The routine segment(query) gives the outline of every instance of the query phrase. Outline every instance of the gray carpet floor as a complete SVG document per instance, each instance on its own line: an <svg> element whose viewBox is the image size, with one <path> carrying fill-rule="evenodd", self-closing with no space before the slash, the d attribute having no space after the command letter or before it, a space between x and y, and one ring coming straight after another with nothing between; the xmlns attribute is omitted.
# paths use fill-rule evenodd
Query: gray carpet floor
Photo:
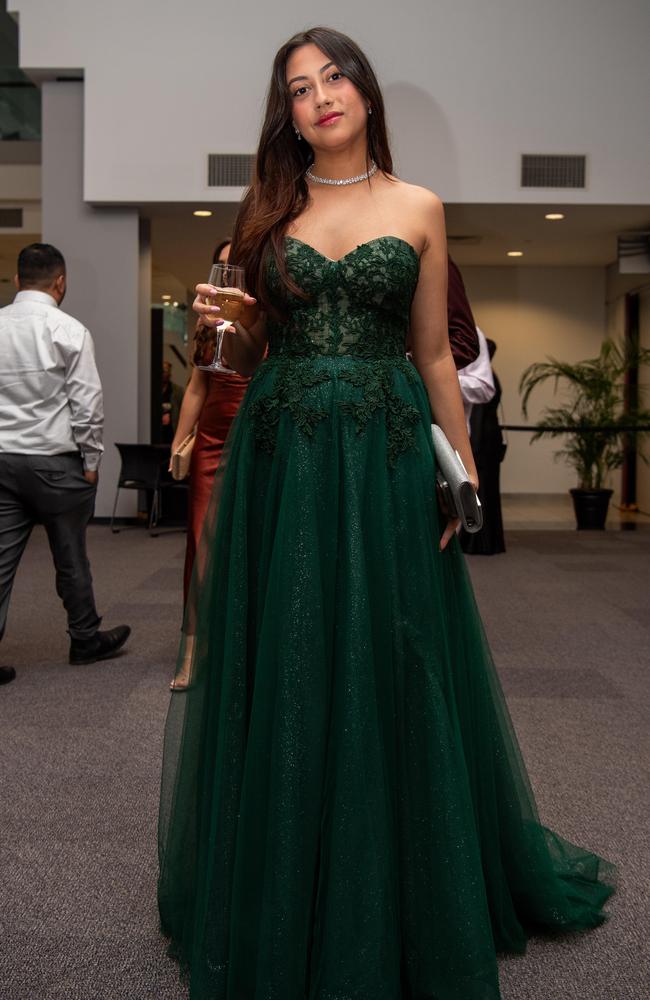
<svg viewBox="0 0 650 1000"><path fill-rule="evenodd" d="M90 550L98 601L106 627L128 621L134 630L126 652L115 661L84 667L68 666L64 615L55 594L50 557L42 531L35 532L19 571L0 661L16 665L18 680L0 690L1 769L0 1000L180 1000L187 995L158 931L156 905L156 822L162 735L178 635L183 535L171 534L152 539L138 528L113 536L100 525L90 531ZM606 856L620 866L619 890L609 905L611 920L594 932L555 940L533 939L526 956L501 960L503 1000L647 1000L648 990L648 675L650 667L650 532L510 532L507 555L469 560L476 590L544 821L560 833Z"/></svg>

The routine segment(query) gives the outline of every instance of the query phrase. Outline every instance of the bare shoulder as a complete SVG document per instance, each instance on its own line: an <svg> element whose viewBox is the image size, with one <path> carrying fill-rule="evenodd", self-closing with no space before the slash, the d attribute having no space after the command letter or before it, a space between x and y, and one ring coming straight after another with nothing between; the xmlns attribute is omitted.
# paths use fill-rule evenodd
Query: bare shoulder
<svg viewBox="0 0 650 1000"><path fill-rule="evenodd" d="M394 178L386 195L391 199L393 209L398 213L402 226L406 227L412 235L410 241L419 246L420 252L424 251L432 241L444 234L445 228L443 203L439 197L429 189Z"/></svg>
<svg viewBox="0 0 650 1000"><path fill-rule="evenodd" d="M435 216L444 213L443 203L435 193L428 189L418 185L408 183L395 177L391 185L397 197L401 200L405 207L410 206L416 211L430 213Z"/></svg>

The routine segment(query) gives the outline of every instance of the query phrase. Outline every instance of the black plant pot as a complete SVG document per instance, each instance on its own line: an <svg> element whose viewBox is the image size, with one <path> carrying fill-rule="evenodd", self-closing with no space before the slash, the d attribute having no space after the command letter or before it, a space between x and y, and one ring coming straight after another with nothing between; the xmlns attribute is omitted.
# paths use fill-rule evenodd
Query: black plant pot
<svg viewBox="0 0 650 1000"><path fill-rule="evenodd" d="M591 490L575 488L570 490L573 502L578 530L603 530L605 526L610 499L613 493L613 489L597 489Z"/></svg>

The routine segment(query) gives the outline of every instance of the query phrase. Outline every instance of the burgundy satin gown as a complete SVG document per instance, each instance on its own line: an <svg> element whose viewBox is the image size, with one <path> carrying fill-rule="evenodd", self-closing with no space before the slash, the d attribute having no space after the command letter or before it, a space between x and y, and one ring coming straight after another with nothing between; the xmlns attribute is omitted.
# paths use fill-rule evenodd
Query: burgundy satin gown
<svg viewBox="0 0 650 1000"><path fill-rule="evenodd" d="M196 553L212 489L215 474L229 430L249 383L249 379L238 375L220 374L209 374L208 393L199 418L196 437L191 459L187 542L184 572L184 599L186 602Z"/></svg>

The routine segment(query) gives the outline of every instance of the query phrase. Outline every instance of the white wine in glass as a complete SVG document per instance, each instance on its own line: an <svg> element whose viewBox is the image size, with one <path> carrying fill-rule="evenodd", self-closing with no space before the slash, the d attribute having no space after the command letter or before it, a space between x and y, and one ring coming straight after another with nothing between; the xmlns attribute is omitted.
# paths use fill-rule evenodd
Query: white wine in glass
<svg viewBox="0 0 650 1000"><path fill-rule="evenodd" d="M224 335L229 326L241 316L244 306L245 271L242 267L223 262L212 265L208 283L217 289L217 294L206 299L209 304L218 306L220 310L219 317L220 321L215 330L216 337L214 358L210 364L196 366L201 370L208 372L216 372L233 373L234 370L228 367L223 363L221 355Z"/></svg>

